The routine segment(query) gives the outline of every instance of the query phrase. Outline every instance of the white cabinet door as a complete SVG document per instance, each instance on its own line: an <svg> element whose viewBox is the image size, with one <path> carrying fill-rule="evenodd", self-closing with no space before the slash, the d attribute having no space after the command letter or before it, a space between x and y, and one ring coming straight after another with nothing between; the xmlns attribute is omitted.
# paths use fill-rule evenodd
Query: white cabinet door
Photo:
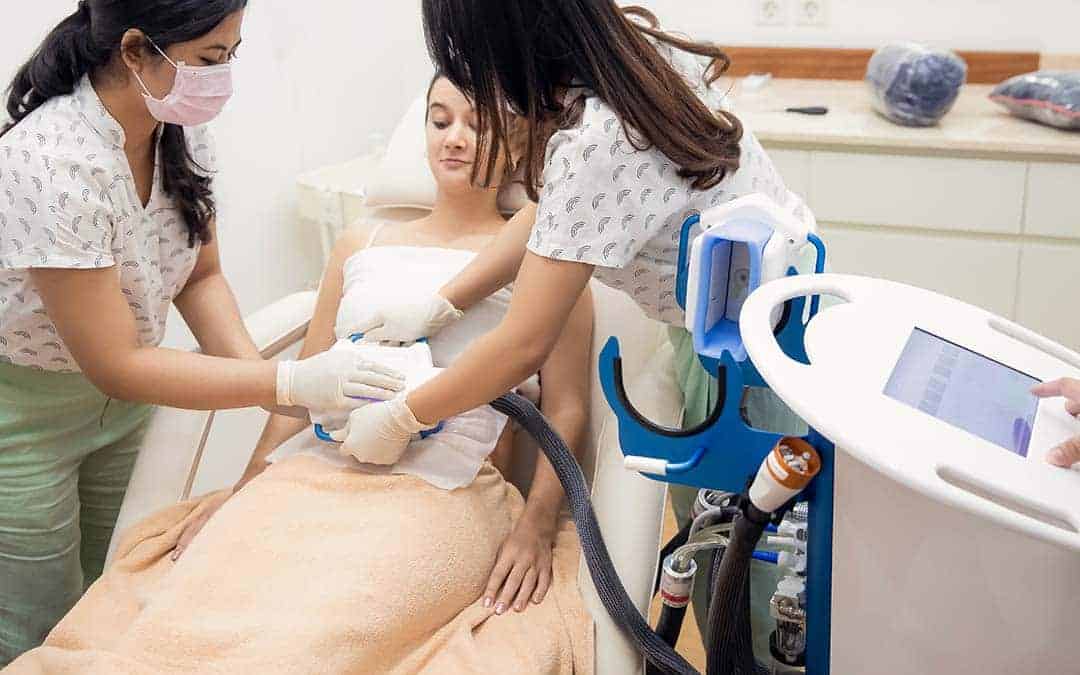
<svg viewBox="0 0 1080 675"><path fill-rule="evenodd" d="M783 149L769 149L768 154L777 168L788 189L799 195L805 200L809 200L811 181L811 155L810 151Z"/></svg>
<svg viewBox="0 0 1080 675"><path fill-rule="evenodd" d="M960 299L1006 317L1012 318L1019 262L1020 243L998 241L970 240L948 235L941 236L862 228L856 229L826 224L822 227L832 271L886 279L921 287Z"/></svg>
<svg viewBox="0 0 1080 675"><path fill-rule="evenodd" d="M1070 238L1080 240L1080 164L1048 163L1032 163L1030 167L1025 222L1025 234Z"/></svg>
<svg viewBox="0 0 1080 675"><path fill-rule="evenodd" d="M1059 244L1050 243L1025 244L1022 251L1018 301L1018 313L1017 322L1038 333L1043 334L1075 350L1080 352L1080 243L1063 243Z"/></svg>
<svg viewBox="0 0 1080 675"><path fill-rule="evenodd" d="M819 221L855 224L900 226L959 231L1020 234L1027 167L1023 162L937 157L825 152L813 152L811 159L811 186L810 203Z"/></svg>

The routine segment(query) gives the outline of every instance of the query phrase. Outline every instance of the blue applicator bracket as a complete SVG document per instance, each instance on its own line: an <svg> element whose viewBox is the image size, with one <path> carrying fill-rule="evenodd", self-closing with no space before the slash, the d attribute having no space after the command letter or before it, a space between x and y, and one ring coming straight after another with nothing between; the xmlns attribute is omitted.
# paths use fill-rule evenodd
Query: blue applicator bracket
<svg viewBox="0 0 1080 675"><path fill-rule="evenodd" d="M707 371L721 383L717 406L703 423L692 429L670 429L654 424L635 408L626 393L618 340L611 337L598 358L603 392L617 419L621 449L626 457L647 458L664 467L663 475L642 474L654 480L730 492L741 493L783 435L753 428L744 421L740 409L744 388L767 386L748 357L738 362L727 348L718 354L698 355ZM823 469L799 498L809 503L810 528L807 550L807 672L811 675L829 675L834 471L835 447L812 428L804 439L820 453ZM797 298L788 303L775 333L779 344L791 358L806 363L804 314L807 298ZM684 223L680 252L676 299L684 308L687 296L687 272L691 232L701 223L696 215ZM816 272L824 271L825 246L817 236L808 238L817 250ZM809 319L818 313L820 298L812 298Z"/></svg>

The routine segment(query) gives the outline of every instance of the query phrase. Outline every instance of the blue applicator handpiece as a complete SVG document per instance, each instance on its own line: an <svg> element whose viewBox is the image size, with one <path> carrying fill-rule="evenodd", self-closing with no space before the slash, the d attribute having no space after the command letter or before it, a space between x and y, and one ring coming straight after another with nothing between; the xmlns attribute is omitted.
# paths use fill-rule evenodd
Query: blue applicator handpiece
<svg viewBox="0 0 1080 675"><path fill-rule="evenodd" d="M340 445L341 443L337 441L327 432L322 424L314 424L314 434L319 440ZM444 427L444 423L440 422L435 428L420 432L420 439L426 439L442 431ZM357 400L367 401L373 403L382 403L382 400L368 397L348 397ZM364 336L362 333L356 333L349 338L354 344L363 340ZM423 338L417 341L426 344L427 338Z"/></svg>

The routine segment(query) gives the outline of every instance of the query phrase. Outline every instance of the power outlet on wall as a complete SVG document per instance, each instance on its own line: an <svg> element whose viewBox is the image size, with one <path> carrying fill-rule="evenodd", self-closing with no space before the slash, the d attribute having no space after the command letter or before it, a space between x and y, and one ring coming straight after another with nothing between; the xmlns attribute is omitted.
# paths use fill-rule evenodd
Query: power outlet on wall
<svg viewBox="0 0 1080 675"><path fill-rule="evenodd" d="M795 6L795 21L797 25L806 26L824 27L828 25L829 13L828 0L794 0Z"/></svg>
<svg viewBox="0 0 1080 675"><path fill-rule="evenodd" d="M787 25L788 19L788 4L789 0L754 0L756 7L757 25L762 26L782 26Z"/></svg>

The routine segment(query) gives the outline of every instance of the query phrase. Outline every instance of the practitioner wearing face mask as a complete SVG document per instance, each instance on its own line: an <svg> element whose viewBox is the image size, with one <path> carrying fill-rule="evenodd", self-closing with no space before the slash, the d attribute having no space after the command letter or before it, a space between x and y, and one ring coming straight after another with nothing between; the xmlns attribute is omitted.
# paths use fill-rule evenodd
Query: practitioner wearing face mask
<svg viewBox="0 0 1080 675"><path fill-rule="evenodd" d="M204 125L220 112L232 93L231 61L240 43L246 0L81 0L76 11L56 27L15 76L6 104L12 123L0 128L0 667L38 643L102 571L105 555L152 404L195 409L293 406L322 409L348 406L354 396L387 399L402 388L398 374L335 351L301 362L265 363L244 327L234 296L221 271L215 231L214 147ZM202 355L160 349L167 313L174 303L201 345Z"/></svg>

